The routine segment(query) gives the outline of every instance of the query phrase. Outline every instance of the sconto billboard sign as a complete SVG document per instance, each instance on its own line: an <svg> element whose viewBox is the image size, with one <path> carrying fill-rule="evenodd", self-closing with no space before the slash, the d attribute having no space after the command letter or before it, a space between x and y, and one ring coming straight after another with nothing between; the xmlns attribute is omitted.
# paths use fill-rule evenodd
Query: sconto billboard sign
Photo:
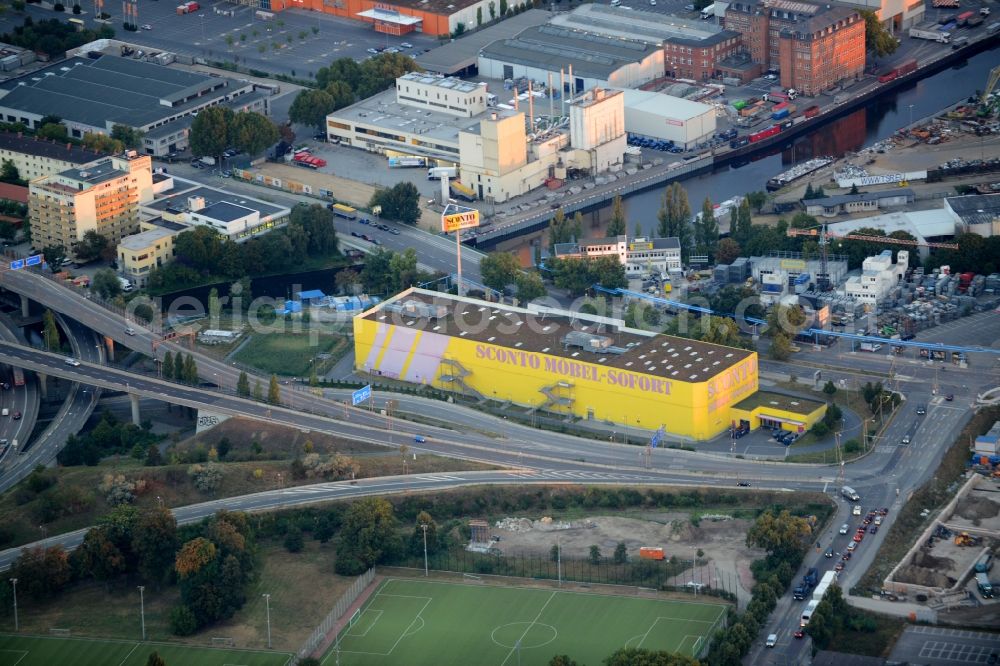
<svg viewBox="0 0 1000 666"><path fill-rule="evenodd" d="M458 213L442 215L442 231L448 233L464 229L478 227L480 224L480 212L477 210L469 210Z"/></svg>

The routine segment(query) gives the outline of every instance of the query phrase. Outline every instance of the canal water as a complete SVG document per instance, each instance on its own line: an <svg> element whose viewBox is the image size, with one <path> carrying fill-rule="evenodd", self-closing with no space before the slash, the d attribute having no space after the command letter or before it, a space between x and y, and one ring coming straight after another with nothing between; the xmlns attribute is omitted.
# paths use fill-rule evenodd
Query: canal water
<svg viewBox="0 0 1000 666"><path fill-rule="evenodd" d="M817 156L841 157L846 153L859 150L889 136L910 123L933 116L949 105L964 99L985 87L990 69L1000 63L1000 46L977 54L951 67L897 89L888 95L794 140L792 145L762 156L746 164L721 167L715 171L682 180L693 211L698 211L706 195L716 204L748 191L764 190L767 180L796 164ZM644 233L649 233L656 227L662 188L630 195L624 202L629 235L633 234L636 223L640 224ZM531 264L532 244L540 242L547 247L547 230L525 235L502 244L497 249L516 252L524 265ZM584 238L601 237L609 219L610 206L585 215Z"/></svg>

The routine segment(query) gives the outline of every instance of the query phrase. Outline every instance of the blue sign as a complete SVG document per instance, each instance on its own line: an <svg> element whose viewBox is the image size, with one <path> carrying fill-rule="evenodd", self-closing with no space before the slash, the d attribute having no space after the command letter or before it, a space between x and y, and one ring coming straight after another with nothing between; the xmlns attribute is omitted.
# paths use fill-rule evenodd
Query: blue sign
<svg viewBox="0 0 1000 666"><path fill-rule="evenodd" d="M41 265L43 259L43 255L39 254L40 255L36 255L30 256L26 259L25 264L27 266Z"/></svg>
<svg viewBox="0 0 1000 666"><path fill-rule="evenodd" d="M652 438L650 443L652 448L656 448L660 446L663 442L665 437L665 430L662 425L654 434Z"/></svg>
<svg viewBox="0 0 1000 666"><path fill-rule="evenodd" d="M371 399L372 393L371 385L366 385L352 393L352 406L356 406L366 401Z"/></svg>
<svg viewBox="0 0 1000 666"><path fill-rule="evenodd" d="M24 260L20 259L19 260L15 260L10 263L10 270L21 270L24 266Z"/></svg>

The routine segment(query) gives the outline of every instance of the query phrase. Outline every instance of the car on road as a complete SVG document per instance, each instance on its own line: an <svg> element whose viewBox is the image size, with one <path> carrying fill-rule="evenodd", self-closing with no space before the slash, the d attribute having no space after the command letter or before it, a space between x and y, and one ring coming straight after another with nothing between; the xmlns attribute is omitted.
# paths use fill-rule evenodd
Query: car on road
<svg viewBox="0 0 1000 666"><path fill-rule="evenodd" d="M945 396L945 400L950 402L954 400L954 394L953 394L950 393Z"/></svg>
<svg viewBox="0 0 1000 666"><path fill-rule="evenodd" d="M766 643L766 647L771 648L775 647L777 642L778 638L777 634L772 633L767 636Z"/></svg>
<svg viewBox="0 0 1000 666"><path fill-rule="evenodd" d="M390 47L386 49L387 54L388 53L399 53L400 51L401 50L395 47Z"/></svg>
<svg viewBox="0 0 1000 666"><path fill-rule="evenodd" d="M905 435L902 439L902 444L907 445L911 443L911 439L910 435Z"/></svg>
<svg viewBox="0 0 1000 666"><path fill-rule="evenodd" d="M852 515L856 516L860 516L862 514L862 510L860 505L854 505L853 509L852 510Z"/></svg>
<svg viewBox="0 0 1000 666"><path fill-rule="evenodd" d="M841 572L845 568L845 564L843 561L839 562L834 566L834 570L837 572Z"/></svg>
<svg viewBox="0 0 1000 666"><path fill-rule="evenodd" d="M878 525L876 525L872 524L869 529L869 533L873 534L877 533L878 529Z"/></svg>
<svg viewBox="0 0 1000 666"><path fill-rule="evenodd" d="M877 515L874 520L874 525L879 526L882 524L883 519L881 515Z"/></svg>
<svg viewBox="0 0 1000 666"><path fill-rule="evenodd" d="M401 231L396 228L392 227L387 231L393 235L400 235Z"/></svg>
<svg viewBox="0 0 1000 666"><path fill-rule="evenodd" d="M687 11L694 11L695 8L693 4L688 4L683 8Z"/></svg>
<svg viewBox="0 0 1000 666"><path fill-rule="evenodd" d="M845 561L849 561L850 560L852 556L852 552L845 552L842 556L841 560Z"/></svg>
<svg viewBox="0 0 1000 666"><path fill-rule="evenodd" d="M919 415L925 415L926 413L926 406L924 405L918 405L916 409L916 414Z"/></svg>
<svg viewBox="0 0 1000 666"><path fill-rule="evenodd" d="M751 483L747 481L739 481L737 484L738 487L751 487Z"/></svg>
<svg viewBox="0 0 1000 666"><path fill-rule="evenodd" d="M839 530L839 534L844 535L848 534L849 529L849 525L847 524L843 524Z"/></svg>
<svg viewBox="0 0 1000 666"><path fill-rule="evenodd" d="M798 630L793 633L794 638L798 639L802 639L804 636L804 630L800 627Z"/></svg>
<svg viewBox="0 0 1000 666"><path fill-rule="evenodd" d="M828 548L825 553L824 556L827 558L832 558L834 553L833 552L832 548Z"/></svg>
<svg viewBox="0 0 1000 666"><path fill-rule="evenodd" d="M414 442L417 443L424 443L426 442L426 438L424 436L420 435L415 435L414 438Z"/></svg>
<svg viewBox="0 0 1000 666"><path fill-rule="evenodd" d="M18 420L22 418L22 413L19 411L15 411L12 416L13 421L14 420Z"/></svg>
<svg viewBox="0 0 1000 666"><path fill-rule="evenodd" d="M406 42L402 42L399 46L404 49L409 49L413 48L413 44Z"/></svg>
<svg viewBox="0 0 1000 666"><path fill-rule="evenodd" d="M847 545L848 553L852 553L857 547L859 542L860 542L860 539L856 539Z"/></svg>
<svg viewBox="0 0 1000 666"><path fill-rule="evenodd" d="M149 24L144 24L141 26L142 30L152 31L152 26Z"/></svg>
<svg viewBox="0 0 1000 666"><path fill-rule="evenodd" d="M0 384L4 390L8 390L12 387L11 386L8 382L2 382L4 383Z"/></svg>
<svg viewBox="0 0 1000 666"><path fill-rule="evenodd" d="M79 361L73 358L66 358L64 362L65 362L65 364L70 366L77 367L81 365Z"/></svg>
<svg viewBox="0 0 1000 666"><path fill-rule="evenodd" d="M223 178L231 178L232 176L232 171L230 170L226 170L221 173Z"/></svg>
<svg viewBox="0 0 1000 666"><path fill-rule="evenodd" d="M773 73L767 73L762 77L766 80L773 81L778 79L777 75Z"/></svg>
<svg viewBox="0 0 1000 666"><path fill-rule="evenodd" d="M124 330L126 335L132 336L136 335L136 332L134 328L130 327L129 327Z"/></svg>
<svg viewBox="0 0 1000 666"><path fill-rule="evenodd" d="M374 55L378 54L379 52L377 49L373 48L369 48L365 50L368 53Z"/></svg>

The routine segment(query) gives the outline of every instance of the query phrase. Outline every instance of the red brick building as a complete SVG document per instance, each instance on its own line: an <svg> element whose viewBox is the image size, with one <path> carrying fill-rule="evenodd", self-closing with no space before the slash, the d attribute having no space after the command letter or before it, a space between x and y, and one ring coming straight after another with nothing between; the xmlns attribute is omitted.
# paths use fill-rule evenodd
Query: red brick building
<svg viewBox="0 0 1000 666"><path fill-rule="evenodd" d="M741 50L741 39L739 34L730 30L724 30L703 39L687 39L676 37L669 37L663 42L665 72L667 77L691 79L698 81L704 81L722 76L717 63Z"/></svg>
<svg viewBox="0 0 1000 666"><path fill-rule="evenodd" d="M785 88L794 88L805 95L815 95L843 80L856 78L863 73L865 62L865 23L858 11L852 8L792 0L739 0L730 4L726 12L726 28L739 33L752 60L761 64L764 68L780 72L780 83Z"/></svg>

